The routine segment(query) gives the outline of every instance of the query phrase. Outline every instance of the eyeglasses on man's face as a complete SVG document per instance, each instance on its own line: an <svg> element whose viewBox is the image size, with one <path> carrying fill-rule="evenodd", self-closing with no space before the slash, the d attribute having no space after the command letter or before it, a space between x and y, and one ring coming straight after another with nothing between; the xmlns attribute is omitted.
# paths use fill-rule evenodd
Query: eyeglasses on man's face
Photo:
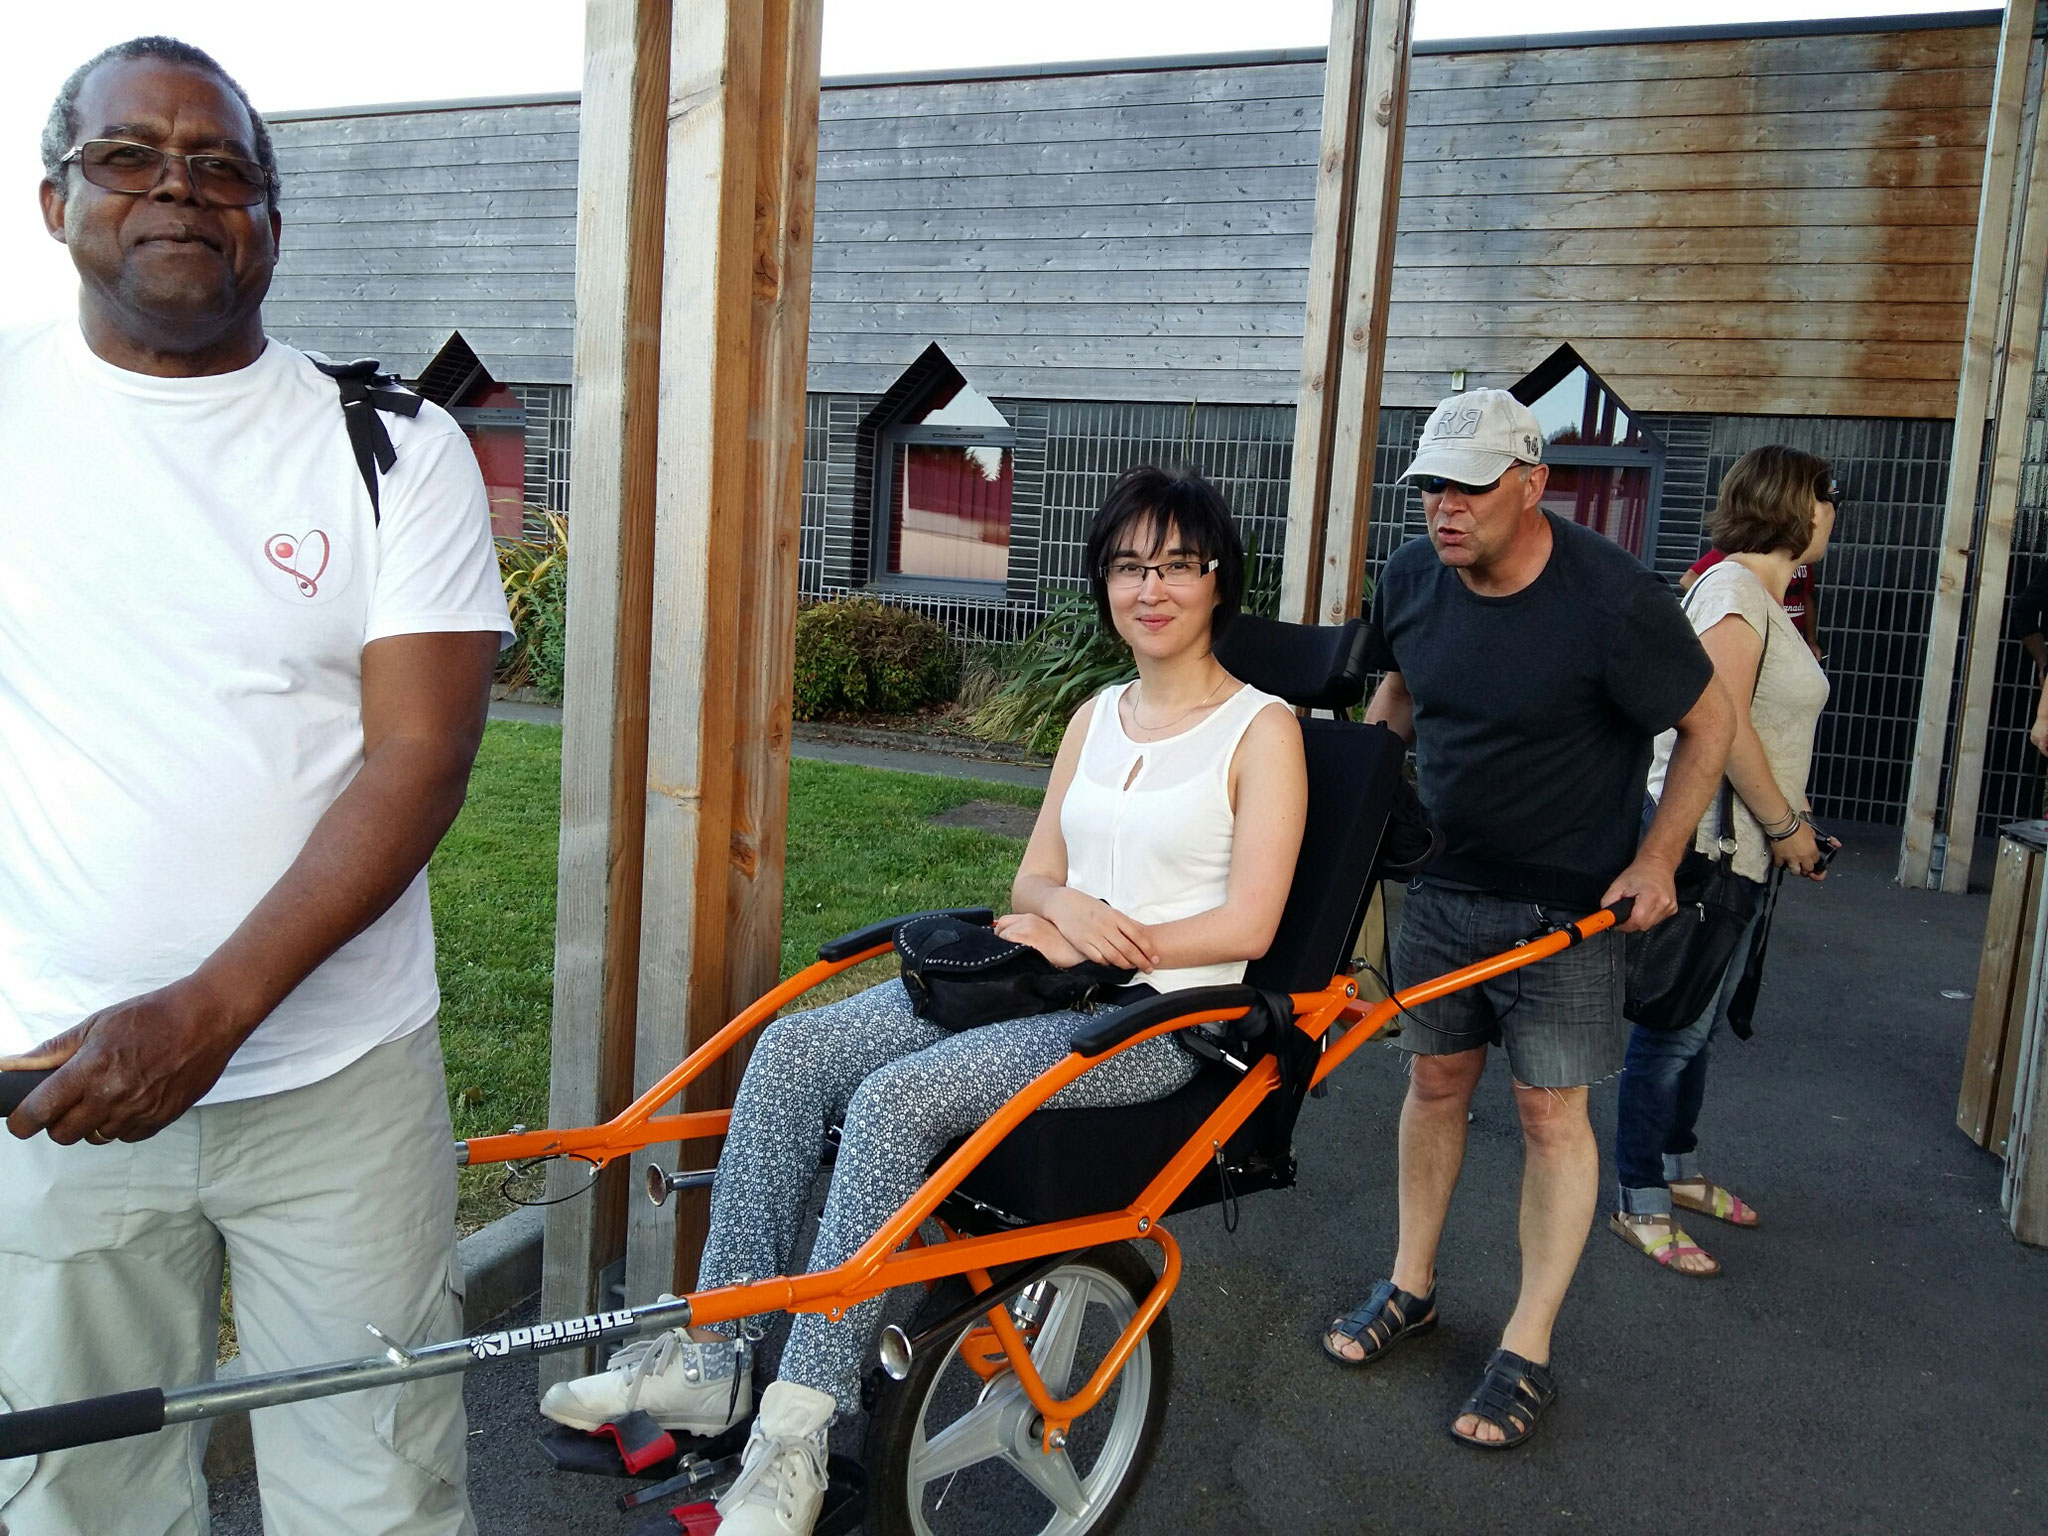
<svg viewBox="0 0 2048 1536"><path fill-rule="evenodd" d="M1192 557L1174 557L1165 561L1150 564L1127 558L1113 559L1104 569L1105 582L1112 588L1134 588L1142 585L1148 572L1156 574L1165 586L1176 588L1193 586L1219 567L1220 561L1214 558L1205 561Z"/></svg>
<svg viewBox="0 0 2048 1536"><path fill-rule="evenodd" d="M171 160L183 161L188 182L199 201L216 206L249 207L268 200L268 177L260 163L214 150L182 154L131 141L96 138L82 143L64 155L59 165L76 162L85 180L101 189L128 195L147 195L162 183Z"/></svg>
<svg viewBox="0 0 2048 1536"><path fill-rule="evenodd" d="M1417 476L1415 481L1426 495L1439 496L1453 488L1470 497L1477 497L1491 493L1499 487L1503 476L1496 476L1494 480L1483 484L1476 484L1459 481L1440 476Z"/></svg>

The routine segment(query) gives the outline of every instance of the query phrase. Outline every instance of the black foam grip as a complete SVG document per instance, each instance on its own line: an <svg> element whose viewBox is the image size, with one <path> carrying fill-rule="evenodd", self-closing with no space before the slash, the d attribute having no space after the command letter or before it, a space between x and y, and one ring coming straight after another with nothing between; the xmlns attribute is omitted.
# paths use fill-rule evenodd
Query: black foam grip
<svg viewBox="0 0 2048 1536"><path fill-rule="evenodd" d="M154 1433L164 1428L165 1400L162 1389L151 1388L0 1415L0 1461L43 1454L52 1451Z"/></svg>
<svg viewBox="0 0 2048 1536"><path fill-rule="evenodd" d="M1101 1055L1143 1030L1187 1014L1234 1008L1258 1008L1260 1000L1257 990L1241 983L1183 989L1147 998L1095 1017L1075 1030L1070 1038L1070 1050L1089 1059Z"/></svg>
<svg viewBox="0 0 2048 1536"><path fill-rule="evenodd" d="M53 1068L35 1071L0 1071L0 1117L11 1115L24 1099L57 1069Z"/></svg>
<svg viewBox="0 0 2048 1536"><path fill-rule="evenodd" d="M817 954L820 961L836 962L893 940L897 928L909 922L925 917L948 916L985 927L993 923L996 914L989 908L955 908L908 914L890 918L829 940L818 947Z"/></svg>
<svg viewBox="0 0 2048 1536"><path fill-rule="evenodd" d="M1630 919L1633 912L1634 898L1630 896L1622 896L1603 910L1613 913L1615 920L1615 926L1619 927Z"/></svg>

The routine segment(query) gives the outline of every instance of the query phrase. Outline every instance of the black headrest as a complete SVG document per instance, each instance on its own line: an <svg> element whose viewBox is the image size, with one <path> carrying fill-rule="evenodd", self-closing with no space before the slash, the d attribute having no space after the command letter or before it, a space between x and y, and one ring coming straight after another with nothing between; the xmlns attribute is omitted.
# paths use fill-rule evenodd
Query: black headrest
<svg viewBox="0 0 2048 1536"><path fill-rule="evenodd" d="M1366 631L1363 621L1354 618L1341 626L1298 625L1242 614L1235 616L1214 644L1215 656L1235 678L1302 708L1337 710L1350 708L1362 700L1368 668L1365 663Z"/></svg>
<svg viewBox="0 0 2048 1536"><path fill-rule="evenodd" d="M1376 875L1405 760L1405 743L1385 726L1312 718L1301 722L1309 791L1303 842L1281 922L1267 954L1249 964L1244 979L1248 985L1284 991L1308 991L1323 988L1351 956Z"/></svg>

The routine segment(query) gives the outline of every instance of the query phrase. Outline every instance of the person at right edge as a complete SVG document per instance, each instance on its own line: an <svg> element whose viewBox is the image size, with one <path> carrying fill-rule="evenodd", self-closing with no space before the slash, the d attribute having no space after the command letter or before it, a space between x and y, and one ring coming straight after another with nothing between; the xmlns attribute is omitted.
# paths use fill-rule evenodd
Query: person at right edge
<svg viewBox="0 0 2048 1536"><path fill-rule="evenodd" d="M1674 1205L1742 1227L1758 1224L1757 1211L1700 1172L1695 1125L1703 1102L1710 1036L1726 1019L1764 909L1761 887L1775 866L1791 874L1824 879L1823 859L1804 795L1817 719L1830 693L1828 679L1784 607L1783 596L1796 568L1822 558L1835 520L1834 492L1827 462L1796 449L1773 445L1745 453L1723 478L1707 532L1728 557L1708 570L1687 594L1686 611L1738 716L1727 766L1736 843L1732 873L1759 886L1753 915L1712 1001L1694 1022L1675 1030L1632 1029L1619 1095L1616 1141L1620 1204L1609 1227L1625 1241L1676 1273L1705 1278L1719 1274L1722 1267L1677 1225ZM1699 826L1693 845L1712 854L1723 836L1716 803ZM1647 788L1653 800L1662 790L1673 739L1660 737Z"/></svg>
<svg viewBox="0 0 2048 1536"><path fill-rule="evenodd" d="M1342 1364L1366 1364L1437 1323L1437 1250L1465 1150L1469 1105L1493 1043L1506 1047L1525 1147L1519 1226L1522 1266L1518 1302L1479 1382L1450 1423L1454 1438L1484 1450L1524 1443L1556 1395L1551 1334L1590 1230L1599 1194L1599 1155L1587 1112L1588 1086L1621 1070L1626 1040L1623 931L1642 931L1675 912L1674 871L1720 780L1734 720L1708 658L1669 589L1617 544L1544 510L1543 433L1533 413L1504 390L1478 390L1443 401L1427 421L1405 478L1419 482L1429 535L1394 552L1376 589L1370 626L1375 665L1388 669L1367 713L1415 744L1419 794L1445 834L1445 851L1411 884L1393 957L1395 985L1411 985L1507 949L1545 928L1630 897L1628 921L1537 964L1404 1013L1399 1045L1411 1054L1399 1136L1399 1245L1391 1276L1327 1329L1322 1347ZM1637 842L1653 739L1677 730L1658 817Z"/></svg>

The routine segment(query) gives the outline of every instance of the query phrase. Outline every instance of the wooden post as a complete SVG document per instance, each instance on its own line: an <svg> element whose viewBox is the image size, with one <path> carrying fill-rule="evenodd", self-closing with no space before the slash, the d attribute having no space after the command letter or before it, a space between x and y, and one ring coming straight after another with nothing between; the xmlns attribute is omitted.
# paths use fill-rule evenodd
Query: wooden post
<svg viewBox="0 0 2048 1536"><path fill-rule="evenodd" d="M819 40L817 0L696 0L674 13L671 55L648 759L635 1081L647 1085L723 1025L735 1000L750 999L777 974L800 479ZM702 1198L665 1210L629 1204L626 1282L635 1301L692 1282L705 1212ZM740 1063L731 1057L684 1096L691 1109L730 1104ZM676 1154L658 1147L634 1158L635 1183L648 1161ZM712 1150L692 1147L691 1167Z"/></svg>
<svg viewBox="0 0 2048 1536"><path fill-rule="evenodd" d="M790 0L787 9L771 6L763 36L763 84L757 150L746 506L749 510L739 580L739 664L735 669L735 745L726 1011L737 1012L777 982L784 883L798 549L800 533L819 88L822 0Z"/></svg>
<svg viewBox="0 0 2048 1536"><path fill-rule="evenodd" d="M1333 0L1304 328L1302 366L1293 449L1279 616L1287 622L1315 622L1325 515L1329 498L1330 445L1334 437L1347 288L1361 98L1366 77L1369 33L1364 12L1372 0Z"/></svg>
<svg viewBox="0 0 2048 1536"><path fill-rule="evenodd" d="M646 768L648 651L653 562L656 374L660 328L661 200L665 168L670 0L589 0L586 22L586 71L581 112L569 580L550 1116L552 1125L589 1125L616 1113L631 1098ZM544 1256L543 1309L548 1316L577 1315L598 1307L594 1277L623 1249L626 1188L623 1173L603 1178L595 1199L565 1199L586 1180L582 1165L560 1161L551 1167ZM590 1369L587 1352L561 1352L542 1359L543 1386Z"/></svg>
<svg viewBox="0 0 2048 1536"><path fill-rule="evenodd" d="M1406 120L1413 0L1374 0L1368 21L1367 66L1361 110L1338 395L1318 585L1318 622L1338 626L1357 614L1362 598L1374 479L1390 288L1393 272Z"/></svg>
<svg viewBox="0 0 2048 1536"><path fill-rule="evenodd" d="M1967 892L1999 640L2004 624L2011 545L2043 312L2044 268L2048 268L2048 111L2037 111L2011 300L2009 327L2002 362L1990 481L1978 557L1970 641L1964 672L1963 705L1958 726L1941 885L1945 893Z"/></svg>
<svg viewBox="0 0 2048 1536"><path fill-rule="evenodd" d="M1362 592L1406 117L1413 0L1335 0L1325 86L1324 116L1280 605L1281 617L1296 622L1341 623L1356 613Z"/></svg>
<svg viewBox="0 0 2048 1536"><path fill-rule="evenodd" d="M1960 625L1981 471L1984 425L1989 412L1993 358L1999 349L2002 297L2010 293L2009 238L2036 0L2009 0L2003 23L1981 181L1979 211L1942 534L1902 843L1899 880L1909 890L1928 885Z"/></svg>

